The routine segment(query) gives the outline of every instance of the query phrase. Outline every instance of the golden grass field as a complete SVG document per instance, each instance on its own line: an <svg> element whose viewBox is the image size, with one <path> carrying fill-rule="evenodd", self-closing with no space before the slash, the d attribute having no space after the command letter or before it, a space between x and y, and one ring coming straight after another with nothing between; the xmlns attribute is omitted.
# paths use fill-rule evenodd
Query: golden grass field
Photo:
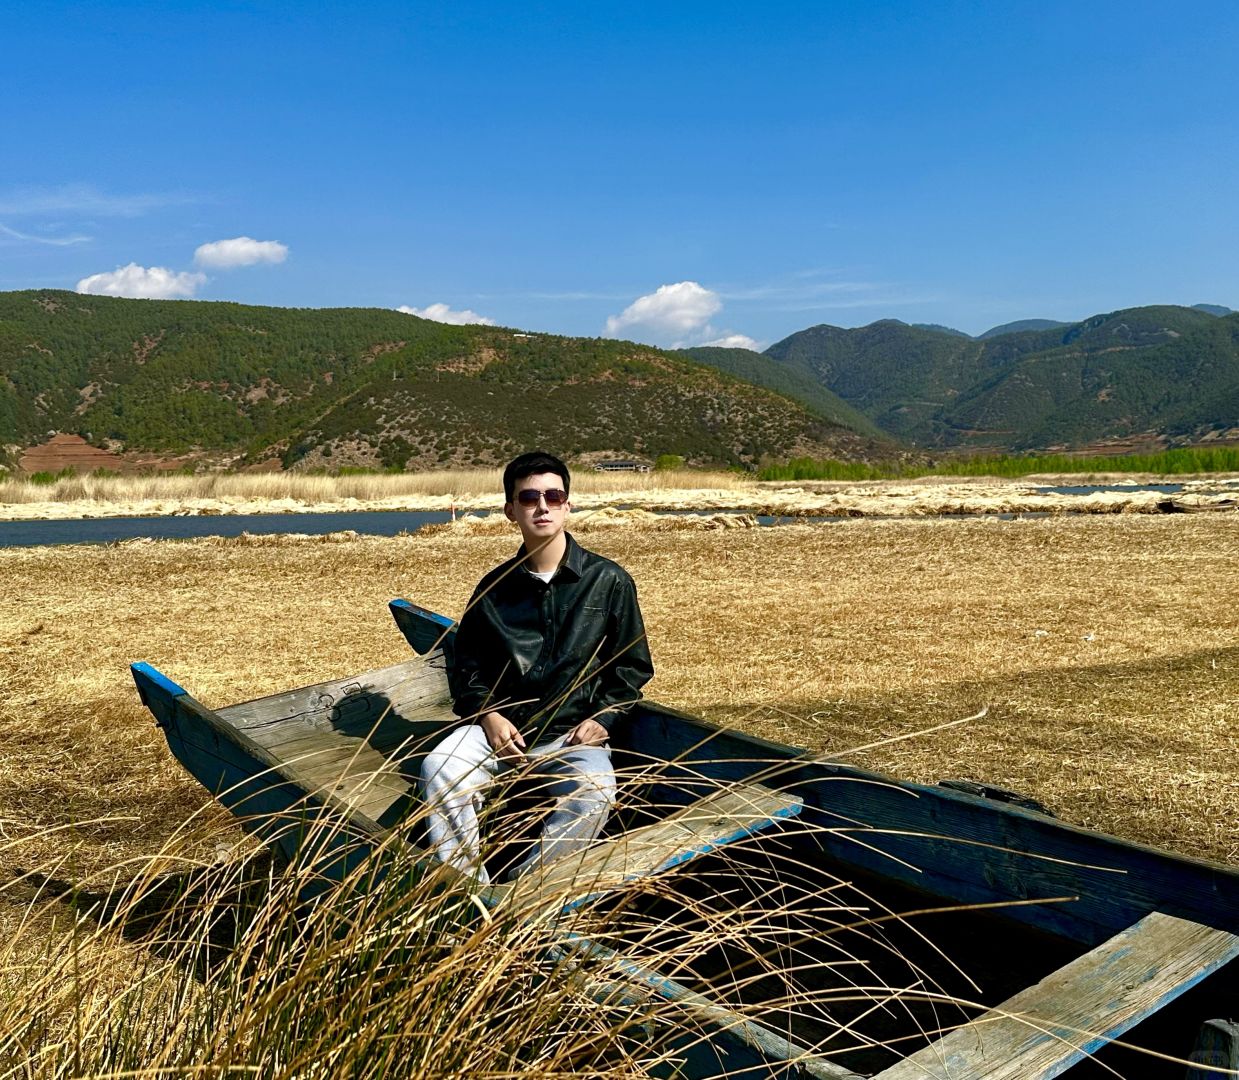
<svg viewBox="0 0 1239 1080"><path fill-rule="evenodd" d="M1044 800L1065 819L1195 855L1239 862L1239 676L1235 613L1239 608L1239 532L1232 514L1159 517L1088 517L1011 521L887 521L708 532L580 528L586 543L627 565L638 581L658 672L647 692L657 700L785 742L835 753L992 707L984 721L854 756L856 762L915 779L965 776L1008 786ZM390 539L239 540L0 550L1 745L0 818L8 832L123 813L132 824L76 829L83 864L99 865L147 850L206 796L175 764L134 692L126 666L138 658L152 662L212 706L399 661L407 652L384 607L400 594L447 613L459 613L477 577L515 547L509 535L469 535L450 530Z"/></svg>
<svg viewBox="0 0 1239 1080"><path fill-rule="evenodd" d="M581 541L626 565L638 582L657 671L649 696L710 719L908 778L966 777L1006 786L1042 800L1066 820L1196 856L1239 863L1239 642L1239 518L1223 514L1165 516L1107 515L1008 521L911 519L723 530L606 525L609 515L577 515ZM385 607L400 594L448 614L459 613L480 574L515 549L515 534L491 527L445 527L398 538L255 538L0 550L0 870L0 996L45 965L62 974L78 963L78 919L51 895L66 885L154 872L148 860L199 814L176 858L198 851L208 861L241 835L174 760L133 689L128 662L146 659L213 706L400 661L409 654ZM95 934L80 950L90 961L91 1015L103 1016L116 994L149 968L150 954L140 942ZM973 713L984 703L991 707L984 720L856 753L852 750ZM26 989L0 1023L28 1012ZM60 884L39 887L35 867Z"/></svg>

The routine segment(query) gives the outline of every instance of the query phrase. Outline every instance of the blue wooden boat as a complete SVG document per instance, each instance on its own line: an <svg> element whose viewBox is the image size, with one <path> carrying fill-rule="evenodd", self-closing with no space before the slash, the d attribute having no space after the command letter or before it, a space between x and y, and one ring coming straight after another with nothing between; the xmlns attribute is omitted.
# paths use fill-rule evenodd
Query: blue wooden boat
<svg viewBox="0 0 1239 1080"><path fill-rule="evenodd" d="M674 918L676 888L684 890L684 907L717 901L718 883L781 875L790 891L811 902L827 896L838 913L867 908L863 933L838 919L826 932L809 932L796 948L797 977L839 981L821 988L822 1012L790 1006L780 972L728 982L728 1005L711 997L715 974L740 961L723 947L673 980L602 944L566 932L557 948L565 955L603 955L622 977L604 988L607 1001L664 998L694 1022L678 1036L680 1077L923 1080L1111 1076L1219 1076L1239 1064L1239 936L1239 871L1072 826L987 788L906 783L713 725L645 700L613 734L613 756L622 775L634 776L617 835L553 867L537 881L484 887L462 876L459 884L491 906L550 895L565 913L635 877L662 874L671 884L652 900L656 917ZM416 760L452 719L446 683L455 627L451 620L399 599L391 613L418 656L391 667L212 710L147 664L133 665L134 680L178 759L251 830L290 857L310 843L326 878L342 877L391 846L392 833L416 806ZM803 962L837 953L841 940L875 946L877 956L855 959L871 977L906 992L878 1006L872 993L857 992L845 965ZM428 865L415 837L406 842L411 865ZM743 984L753 998L737 1013L731 991ZM1149 1051L1197 1062L1191 1069L1150 1058ZM691 861L702 873L664 874ZM855 1036L871 1020L876 1033Z"/></svg>

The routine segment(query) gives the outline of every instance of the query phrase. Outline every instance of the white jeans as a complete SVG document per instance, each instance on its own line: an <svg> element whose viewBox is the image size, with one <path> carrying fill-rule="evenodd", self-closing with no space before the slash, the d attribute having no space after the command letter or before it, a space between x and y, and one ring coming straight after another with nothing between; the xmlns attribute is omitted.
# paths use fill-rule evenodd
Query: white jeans
<svg viewBox="0 0 1239 1080"><path fill-rule="evenodd" d="M489 878L481 859L478 815L487 791L497 777L512 768L495 756L480 725L459 726L440 741L423 760L421 774L423 796L427 804L429 837L438 858L488 883ZM616 782L608 746L564 746L565 735L526 750L529 775L543 779L538 790L555 800L540 837L530 854L508 875L513 879L531 868L587 846L599 835L615 802Z"/></svg>

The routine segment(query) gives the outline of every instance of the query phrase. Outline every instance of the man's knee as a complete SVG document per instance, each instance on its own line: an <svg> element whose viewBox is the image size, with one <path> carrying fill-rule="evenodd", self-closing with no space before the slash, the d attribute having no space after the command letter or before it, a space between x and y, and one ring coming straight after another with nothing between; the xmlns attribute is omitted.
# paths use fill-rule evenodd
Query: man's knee
<svg viewBox="0 0 1239 1080"><path fill-rule="evenodd" d="M452 759L450 754L439 753L431 750L423 759L420 766L420 776L424 786L430 787L436 780L442 781L444 770L449 768Z"/></svg>
<svg viewBox="0 0 1239 1080"><path fill-rule="evenodd" d="M451 782L469 774L482 766L490 752L483 733L476 726L455 729L436 744L423 758L420 768L420 775L424 784Z"/></svg>

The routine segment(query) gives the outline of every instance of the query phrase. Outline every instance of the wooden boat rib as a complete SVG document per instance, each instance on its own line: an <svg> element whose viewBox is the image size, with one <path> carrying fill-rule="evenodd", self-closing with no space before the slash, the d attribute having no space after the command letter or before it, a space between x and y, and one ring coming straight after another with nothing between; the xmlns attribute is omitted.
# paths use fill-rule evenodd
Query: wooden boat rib
<svg viewBox="0 0 1239 1080"><path fill-rule="evenodd" d="M598 990L609 1000L644 1001L652 994L687 1010L714 1033L684 1033L681 1076L813 1076L839 1080L864 1074L886 1079L1058 1076L1099 1051L1140 1024L1133 1036L1169 1017L1175 1029L1157 1049L1184 1057L1200 1024L1239 1002L1239 872L1062 823L1044 813L951 788L905 783L709 724L652 702L641 702L612 740L618 767L640 773L646 813L626 832L548 869L538 880L477 890L488 904L547 902L565 913L637 876L656 874L768 831L784 865L830 876L832 882L891 890L908 909L989 907L961 915L949 949L970 946L996 957L1013 992L992 1000L978 999L969 1017L899 1058L835 1055L824 1056L682 984L566 931L557 947L565 955L601 956L615 973L614 984ZM134 679L178 759L258 836L292 856L324 817L337 823L316 853L328 877L341 878L373 855L417 806L415 762L451 718L445 678L453 643L452 621L400 599L390 606L398 625L420 657L386 668L211 711L149 665L133 665ZM1204 1028L1216 1064L1239 1069L1239 1038L1225 1042L1215 1021ZM426 854L408 845L415 862Z"/></svg>

